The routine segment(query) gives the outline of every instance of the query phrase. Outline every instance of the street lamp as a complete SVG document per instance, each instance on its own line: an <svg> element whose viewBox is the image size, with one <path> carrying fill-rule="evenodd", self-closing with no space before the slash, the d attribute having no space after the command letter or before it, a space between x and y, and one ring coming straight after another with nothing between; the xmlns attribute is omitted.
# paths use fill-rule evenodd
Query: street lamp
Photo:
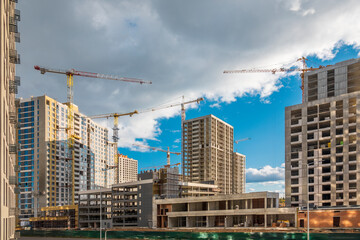
<svg viewBox="0 0 360 240"><path fill-rule="evenodd" d="M105 240L107 240L107 235L108 229L105 229Z"/></svg>
<svg viewBox="0 0 360 240"><path fill-rule="evenodd" d="M307 166L307 173L306 177L307 187L307 240L310 240L310 234L309 229L310 227L309 218L310 220L309 215L309 165L314 165L314 162L310 163L309 163L305 166Z"/></svg>
<svg viewBox="0 0 360 240"><path fill-rule="evenodd" d="M102 192L100 187L100 240L102 240Z"/></svg>
<svg viewBox="0 0 360 240"><path fill-rule="evenodd" d="M315 165L315 161L311 162L308 162L306 166L307 168L306 180L307 186L307 240L310 240L310 230L309 232L310 225L309 208L309 199L310 201L309 196L310 196L309 191L309 166ZM324 160L323 160L321 161L320 162L323 163L324 163ZM320 161L316 162L319 164L319 162Z"/></svg>

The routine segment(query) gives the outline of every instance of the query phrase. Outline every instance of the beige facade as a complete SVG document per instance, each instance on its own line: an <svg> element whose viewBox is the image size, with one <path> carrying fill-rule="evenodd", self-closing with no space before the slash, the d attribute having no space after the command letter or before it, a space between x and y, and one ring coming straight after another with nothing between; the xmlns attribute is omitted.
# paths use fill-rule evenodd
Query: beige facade
<svg viewBox="0 0 360 240"><path fill-rule="evenodd" d="M118 174L118 179L117 183L123 183L128 182L137 181L138 169L138 161L127 156L122 154L118 154L118 170L117 168Z"/></svg>
<svg viewBox="0 0 360 240"><path fill-rule="evenodd" d="M235 152L233 154L233 164L232 173L234 177L233 176L234 179L232 187L233 194L245 193L245 189L246 175L245 170L246 172L245 162L246 164L246 156L242 154Z"/></svg>
<svg viewBox="0 0 360 240"><path fill-rule="evenodd" d="M215 184L219 186L222 194L242 193L244 189L243 184L245 180L244 169L240 169L246 159L233 152L233 127L227 123L212 115L209 115L184 121L183 126L183 173L184 181L193 182L198 182L215 181Z"/></svg>
<svg viewBox="0 0 360 240"><path fill-rule="evenodd" d="M21 147L18 153L18 158L20 169L19 184L21 193L19 198L20 220L23 225L27 225L29 217L37 217L41 207L72 205L77 203L79 191L109 186L115 183L114 170L107 167L114 165L117 154L116 145L108 141L108 129L97 124L92 120L79 112L77 106L73 105L74 113L74 131L75 139L73 149L71 152L68 143L68 135L67 131L68 125L67 115L68 111L68 105L59 102L47 96L42 96L26 99L21 99L18 108L18 119L19 123L18 142ZM72 151L74 151L74 162L72 157Z"/></svg>
<svg viewBox="0 0 360 240"><path fill-rule="evenodd" d="M16 142L16 127L15 96L19 82L19 77L15 77L15 64L20 64L20 58L16 50L16 42L20 41L17 27L17 23L20 19L20 12L14 8L17 1L1 0L0 3L0 53L1 57L0 64L0 73L1 77L0 92L0 164L0 239L3 240L13 239L15 232L15 220L17 211L16 204L16 193L18 189L16 186L17 165L16 160L17 147Z"/></svg>
<svg viewBox="0 0 360 240"><path fill-rule="evenodd" d="M285 113L285 150L286 202L287 206L306 206L308 192L310 204L318 206L347 206L360 204L360 176L359 172L360 154L359 148L360 140L360 59L353 59L314 71L305 74L305 101L301 104L287 107Z"/></svg>

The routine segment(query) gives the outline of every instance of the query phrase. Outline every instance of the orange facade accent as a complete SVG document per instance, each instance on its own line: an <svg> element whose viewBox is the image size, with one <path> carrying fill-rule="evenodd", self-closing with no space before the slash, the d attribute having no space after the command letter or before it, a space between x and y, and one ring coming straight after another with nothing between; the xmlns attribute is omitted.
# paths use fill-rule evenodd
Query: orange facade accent
<svg viewBox="0 0 360 240"><path fill-rule="evenodd" d="M310 210L310 228L332 228L336 227L345 228L360 228L360 209L355 209L335 210L330 209L326 210ZM307 211L299 211L298 216L298 227L307 227Z"/></svg>

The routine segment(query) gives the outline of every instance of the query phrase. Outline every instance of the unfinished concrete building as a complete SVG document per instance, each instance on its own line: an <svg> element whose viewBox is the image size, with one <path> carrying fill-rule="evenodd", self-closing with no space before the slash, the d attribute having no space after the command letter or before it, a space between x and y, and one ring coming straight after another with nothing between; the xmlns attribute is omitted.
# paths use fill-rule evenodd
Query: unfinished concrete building
<svg viewBox="0 0 360 240"><path fill-rule="evenodd" d="M212 115L208 115L201 117L184 121L183 126L183 141L182 146L183 159L182 161L184 181L193 182L199 182L214 181L219 187L222 194L242 193L244 189L244 178L245 180L244 169L240 168L245 165L245 158L233 153L233 127L227 123Z"/></svg>
<svg viewBox="0 0 360 240"><path fill-rule="evenodd" d="M232 172L234 180L233 182L232 189L233 194L245 193L243 192L245 192L246 172L245 174L246 169L245 165L246 161L246 156L242 154L235 152L233 154L233 163Z"/></svg>
<svg viewBox="0 0 360 240"><path fill-rule="evenodd" d="M67 229L71 229L78 228L78 205L68 205L64 206L46 207L41 208L41 212L40 212L38 217L33 217L29 219L31 224L32 228L47 229L45 228L55 229L53 228Z"/></svg>
<svg viewBox="0 0 360 240"><path fill-rule="evenodd" d="M360 177L358 167L360 163L360 153L359 149L360 139L360 59L354 59L306 73L304 81L304 103L287 107L285 113L285 140L286 196L286 206L306 206L308 193L310 205L325 206L360 205Z"/></svg>
<svg viewBox="0 0 360 240"><path fill-rule="evenodd" d="M194 197L166 199L155 199L157 214L157 228L163 228L207 227L270 227L279 220L286 220L291 227L296 227L297 221L297 208L279 208L279 194L270 192L258 192L254 193L249 193L225 195L219 195L211 197Z"/></svg>

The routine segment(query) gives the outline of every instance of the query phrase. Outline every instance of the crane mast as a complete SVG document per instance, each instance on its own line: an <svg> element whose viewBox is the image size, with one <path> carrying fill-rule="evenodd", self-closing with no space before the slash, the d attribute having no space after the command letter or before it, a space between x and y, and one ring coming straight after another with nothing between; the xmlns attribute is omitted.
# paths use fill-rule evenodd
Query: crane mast
<svg viewBox="0 0 360 240"><path fill-rule="evenodd" d="M41 67L37 65L33 69L40 71L41 74L45 74L46 72L66 75L67 79L67 103L68 107L67 122L67 131L68 139L67 143L68 147L68 155L67 160L71 161L72 170L71 179L71 190L72 194L71 198L72 204L75 204L75 154L74 147L75 139L79 139L79 137L75 136L74 129L74 118L73 95L73 75L85 77L96 78L121 81L135 83L143 84L148 83L146 84L150 84L153 82L142 81L144 80L133 78L120 77L118 76L95 73L80 71L73 69L68 70L54 69L45 67Z"/></svg>

